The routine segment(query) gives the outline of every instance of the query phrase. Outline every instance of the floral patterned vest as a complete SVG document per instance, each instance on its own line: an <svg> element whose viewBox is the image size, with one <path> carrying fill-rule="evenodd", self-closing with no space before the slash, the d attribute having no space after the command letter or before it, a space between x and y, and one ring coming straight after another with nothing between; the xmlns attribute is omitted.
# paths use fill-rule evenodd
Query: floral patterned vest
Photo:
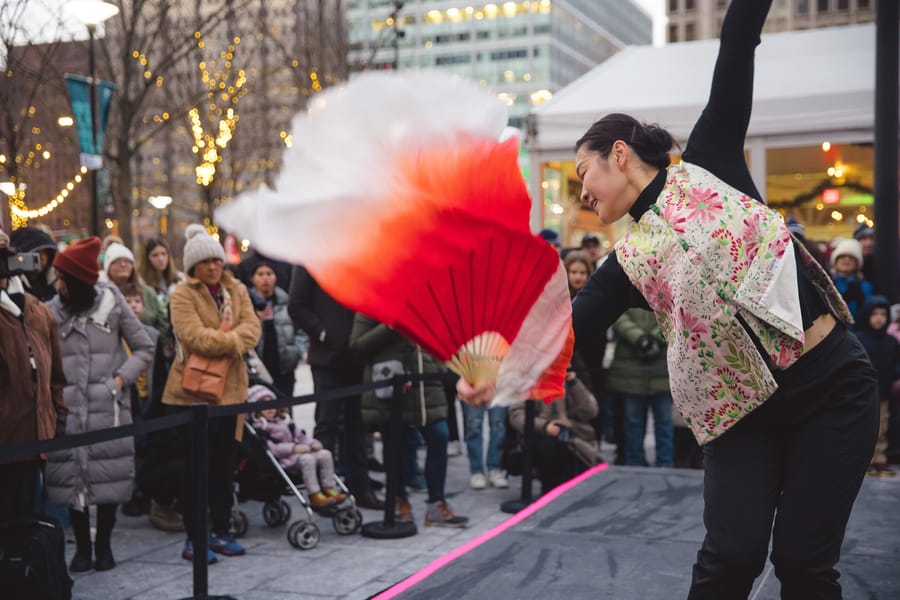
<svg viewBox="0 0 900 600"><path fill-rule="evenodd" d="M666 185L654 204L616 245L618 259L628 277L652 308L667 342L670 385L674 402L701 445L719 436L771 396L778 387L772 370L789 368L803 354L804 336L798 291L796 254L799 250L805 271L839 321L852 323L848 309L825 272L800 244L794 244L779 213L734 189L698 165L683 163L668 168Z"/></svg>

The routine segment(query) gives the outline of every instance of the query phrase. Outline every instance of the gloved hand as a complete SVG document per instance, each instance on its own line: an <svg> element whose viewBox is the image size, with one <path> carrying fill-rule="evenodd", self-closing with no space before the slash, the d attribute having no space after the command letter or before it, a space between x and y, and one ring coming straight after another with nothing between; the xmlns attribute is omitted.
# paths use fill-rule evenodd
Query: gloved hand
<svg viewBox="0 0 900 600"><path fill-rule="evenodd" d="M648 360L654 358L659 355L661 348L658 340L654 335L646 334L637 339L636 344L635 344L638 356L641 360Z"/></svg>

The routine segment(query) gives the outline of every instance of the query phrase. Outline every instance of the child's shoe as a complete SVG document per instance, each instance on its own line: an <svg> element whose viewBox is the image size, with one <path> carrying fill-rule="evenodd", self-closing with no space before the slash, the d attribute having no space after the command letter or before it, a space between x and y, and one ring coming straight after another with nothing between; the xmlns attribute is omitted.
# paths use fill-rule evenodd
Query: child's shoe
<svg viewBox="0 0 900 600"><path fill-rule="evenodd" d="M309 495L309 501L311 506L316 509L321 509L329 507L335 504L336 502L333 498L329 497L321 491Z"/></svg>
<svg viewBox="0 0 900 600"><path fill-rule="evenodd" d="M425 526L433 526L457 528L463 528L467 526L468 522L468 517L457 516L444 499L433 503L426 503L427 507L424 522Z"/></svg>
<svg viewBox="0 0 900 600"><path fill-rule="evenodd" d="M184 547L182 554L182 558L189 561L193 561L193 555L194 557L192 542L189 540L187 540ZM217 562L217 558L213 552L209 549L207 549L207 564L213 564Z"/></svg>
<svg viewBox="0 0 900 600"><path fill-rule="evenodd" d="M338 504L342 502L347 499L347 495L334 488L330 487L326 487L323 491L326 496L332 500L334 504Z"/></svg>
<svg viewBox="0 0 900 600"><path fill-rule="evenodd" d="M244 555L246 551L244 547L236 541L234 537L229 534L218 534L212 533L209 539L209 549L213 552L227 556L237 556Z"/></svg>

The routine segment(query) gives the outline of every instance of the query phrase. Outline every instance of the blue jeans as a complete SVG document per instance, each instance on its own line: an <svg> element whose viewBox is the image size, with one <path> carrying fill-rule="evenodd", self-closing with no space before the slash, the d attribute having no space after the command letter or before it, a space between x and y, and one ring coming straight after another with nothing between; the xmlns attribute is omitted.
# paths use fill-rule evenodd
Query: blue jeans
<svg viewBox="0 0 900 600"><path fill-rule="evenodd" d="M404 482L410 474L408 470L413 469L412 475L416 474L415 470L418 441L416 430L421 433L427 447L424 472L428 495L428 502L432 503L445 499L445 486L448 464L449 425L445 418L422 427L405 427L402 441L403 445L403 451ZM400 494L408 498L408 491L404 483L400 487Z"/></svg>
<svg viewBox="0 0 900 600"><path fill-rule="evenodd" d="M643 444L646 428L646 417L648 408L653 411L655 442L656 446L656 458L655 467L671 467L673 463L674 431L672 419L672 399L669 392L650 395L636 395L624 394L625 438L625 457L627 465L647 466Z"/></svg>
<svg viewBox="0 0 900 600"><path fill-rule="evenodd" d="M465 421L465 440L470 466L470 474L485 473L484 452L484 446L482 429L485 414L488 414L490 428L487 455L487 470L501 470L501 454L500 447L505 436L505 422L508 409L504 407L496 407L488 409L480 407L476 408L463 402L463 409Z"/></svg>

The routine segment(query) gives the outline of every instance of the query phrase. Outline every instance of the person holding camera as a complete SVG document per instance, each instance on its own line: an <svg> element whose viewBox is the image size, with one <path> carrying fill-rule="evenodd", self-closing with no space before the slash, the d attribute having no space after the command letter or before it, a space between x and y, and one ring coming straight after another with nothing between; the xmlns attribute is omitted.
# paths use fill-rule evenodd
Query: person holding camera
<svg viewBox="0 0 900 600"><path fill-rule="evenodd" d="M37 256L19 256L10 248L8 236L0 230L0 445L51 439L64 434L68 411L63 400L63 391L66 381L63 373L58 326L51 312L38 298L26 292L19 265L31 259L32 265L39 267ZM0 463L0 519L12 519L31 515L35 508L40 478L46 455L36 455Z"/></svg>
<svg viewBox="0 0 900 600"><path fill-rule="evenodd" d="M571 366L566 374L565 395L549 404L540 403L534 422L535 434L532 452L534 468L541 483L541 495L600 462L599 445L594 427L590 421L598 415L598 404L596 398L578 378ZM507 417L511 428L520 435L524 435L525 425L525 401L511 403Z"/></svg>
<svg viewBox="0 0 900 600"><path fill-rule="evenodd" d="M10 234L10 244L19 252L36 254L39 264L37 269L28 269L22 273L23 282L29 292L45 303L57 295L55 284L55 271L52 266L55 257L58 251L56 243L50 233L38 227L26 226L17 229Z"/></svg>
<svg viewBox="0 0 900 600"><path fill-rule="evenodd" d="M648 466L644 449L648 408L653 415L656 454L655 467L672 467L673 463L674 432L672 414L672 399L669 388L665 341L653 313L635 307L626 311L612 326L617 340L614 358L607 373L606 388L609 394L621 397L624 410L625 446L625 464L632 466Z"/></svg>

